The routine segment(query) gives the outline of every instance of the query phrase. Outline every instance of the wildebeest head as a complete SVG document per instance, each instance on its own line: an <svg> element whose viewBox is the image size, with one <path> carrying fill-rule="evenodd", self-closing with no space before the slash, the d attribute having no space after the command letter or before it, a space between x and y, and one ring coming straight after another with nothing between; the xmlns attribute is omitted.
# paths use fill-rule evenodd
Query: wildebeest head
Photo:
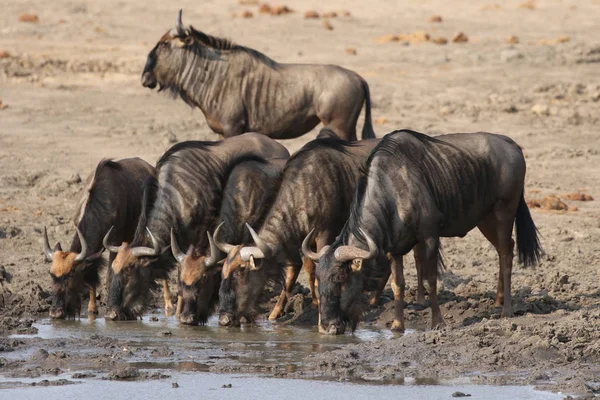
<svg viewBox="0 0 600 400"><path fill-rule="evenodd" d="M186 55L190 46L194 43L194 39L190 34L190 30L184 27L182 21L182 11L180 10L178 16L176 27L164 34L149 54L142 75L142 86L153 89L158 85L160 90L175 83L177 81L179 73L183 70L186 64Z"/></svg>
<svg viewBox="0 0 600 400"><path fill-rule="evenodd" d="M234 245L220 242L218 238L223 223L220 223L214 234L214 241L218 248L227 254L222 270L222 278L219 293L219 325L224 326L238 326L242 323L253 323L256 312L257 301L267 279L267 275L263 267L263 259L268 252L268 248L261 240L253 229L248 224L247 226L257 246Z"/></svg>
<svg viewBox="0 0 600 400"><path fill-rule="evenodd" d="M208 255L199 255L195 253L193 244L189 246L187 253L183 253L179 247L173 230L171 230L171 249L175 258L180 264L180 277L179 281L180 291L182 298L181 311L179 317L179 321L184 324L195 325L199 323L205 324L216 302L217 298L218 289L220 282L220 269L217 265L217 263L220 252L214 243L211 235L207 233L210 246Z"/></svg>
<svg viewBox="0 0 600 400"><path fill-rule="evenodd" d="M104 238L103 244L106 249L117 254L111 266L113 275L110 283L107 310L105 318L112 320L131 320L141 316L149 300L150 290L155 284L154 276L149 265L162 254L160 244L147 227L147 231L152 241L153 248L143 246L131 247L128 243L124 243L119 246L115 246L108 244L112 227Z"/></svg>
<svg viewBox="0 0 600 400"><path fill-rule="evenodd" d="M378 250L376 245L369 235L360 230L368 246L368 250L364 250L357 247L337 244L323 247L318 254L308 248L313 239L314 230L307 235L302 245L303 254L318 263L316 274L319 302L319 332L329 334L343 334L348 326L354 331L358 323L360 312L360 301L363 288L363 278L361 272L363 261L376 257Z"/></svg>
<svg viewBox="0 0 600 400"><path fill-rule="evenodd" d="M80 313L81 303L81 297L89 287L86 283L84 276L85 270L89 267L92 262L97 261L101 257L103 250L93 254L88 255L88 247L84 237L80 230L76 228L77 233L81 246L81 251L78 253L70 251L62 251L61 243L56 243L54 249L51 249L46 228L44 228L44 254L47 261L52 263L50 269L50 273L52 280L52 305L49 313L51 318L56 319L67 318L71 318Z"/></svg>

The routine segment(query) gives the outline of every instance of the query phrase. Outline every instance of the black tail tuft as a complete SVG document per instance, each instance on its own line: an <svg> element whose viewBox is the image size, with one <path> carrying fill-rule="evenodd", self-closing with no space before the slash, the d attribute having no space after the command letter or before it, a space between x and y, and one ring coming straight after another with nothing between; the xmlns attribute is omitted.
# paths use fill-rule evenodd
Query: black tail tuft
<svg viewBox="0 0 600 400"><path fill-rule="evenodd" d="M363 128L362 133L362 139L372 139L376 138L375 131L374 133L372 122L371 113L371 109L370 92L369 87L366 81L362 78L362 85L364 90L365 96L365 119Z"/></svg>
<svg viewBox="0 0 600 400"><path fill-rule="evenodd" d="M517 245L519 261L526 266L534 265L539 261L543 252L539 239L539 233L533 221L529 210L524 198L524 194L522 194L517 210L516 219L516 227Z"/></svg>

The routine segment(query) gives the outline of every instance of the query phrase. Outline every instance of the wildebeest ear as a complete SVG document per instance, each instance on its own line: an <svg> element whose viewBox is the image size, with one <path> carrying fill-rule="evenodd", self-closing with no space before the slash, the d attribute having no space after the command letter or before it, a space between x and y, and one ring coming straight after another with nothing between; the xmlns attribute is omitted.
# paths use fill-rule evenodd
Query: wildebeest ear
<svg viewBox="0 0 600 400"><path fill-rule="evenodd" d="M171 43L172 43L174 47L181 48L185 46L187 44L181 38L177 37L173 39L172 38Z"/></svg>
<svg viewBox="0 0 600 400"><path fill-rule="evenodd" d="M90 255L85 258L86 263L87 262L90 262L95 261L101 257L105 249L103 248L97 252Z"/></svg>
<svg viewBox="0 0 600 400"><path fill-rule="evenodd" d="M61 251L62 253L62 248L60 242L57 242L53 250L53 252Z"/></svg>
<svg viewBox="0 0 600 400"><path fill-rule="evenodd" d="M361 270L363 262L363 259L359 259L354 259L352 262L351 267L353 272L358 272Z"/></svg>
<svg viewBox="0 0 600 400"><path fill-rule="evenodd" d="M189 36L187 36L184 41L184 43L186 46L190 46L192 45L194 41L193 37Z"/></svg>

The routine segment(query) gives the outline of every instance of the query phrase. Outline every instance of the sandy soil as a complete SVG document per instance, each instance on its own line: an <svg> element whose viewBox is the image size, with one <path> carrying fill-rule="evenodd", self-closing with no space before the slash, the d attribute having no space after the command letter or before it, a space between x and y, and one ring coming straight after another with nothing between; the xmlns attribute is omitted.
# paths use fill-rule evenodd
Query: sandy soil
<svg viewBox="0 0 600 400"><path fill-rule="evenodd" d="M260 15L256 5L241 5L234 1L181 1L176 5L153 0L139 3L110 0L99 2L72 1L6 0L0 14L0 130L0 294L1 333L28 332L32 321L47 312L50 283L41 250L43 226L48 226L52 238L66 244L73 232L70 220L85 177L102 157L139 156L153 163L173 142L191 139L216 139L199 111L143 88L139 82L146 54L163 33L174 25L177 8L184 8L184 23L257 49L282 62L335 63L357 71L370 82L377 136L405 127L434 134L481 130L508 134L526 150L528 166L526 196L530 201L556 194L569 207L569 211L533 210L533 217L540 230L546 254L541 265L533 269L514 268L513 283L518 317L500 321L492 301L498 270L495 252L478 232L444 243L447 269L440 288L447 328L441 331L425 331L368 345L349 345L340 350L307 357L306 367L336 377L368 371L382 375L458 376L476 372L479 381L532 383L576 394L590 393L589 382L600 382L600 197L599 76L600 50L600 1L490 1L450 2L438 0L361 2L354 0L332 0L324 9L317 0L290 0L285 3L296 12L280 16ZM365 314L365 319L383 327L393 319L390 303ZM301 295L289 308L293 313L290 323L315 319ZM323 19L304 19L305 10L337 11L341 16L327 20L333 29L325 29ZM421 40L424 34L415 34L404 40L389 42L389 35L409 34L425 30L433 40L444 36L450 42L444 46ZM423 328L429 320L429 310L413 311L408 314L408 327ZM316 135L316 130L298 139L283 142L292 152ZM582 191L598 200L584 202L569 200L565 195ZM21 14L37 14L38 22L19 22ZM409 285L414 287L415 273L410 263L406 270ZM464 44L450 40L460 31L469 38ZM0 351L24 345L5 340ZM251 10L253 18L232 17ZM429 22L432 15L441 15L442 23Z"/></svg>

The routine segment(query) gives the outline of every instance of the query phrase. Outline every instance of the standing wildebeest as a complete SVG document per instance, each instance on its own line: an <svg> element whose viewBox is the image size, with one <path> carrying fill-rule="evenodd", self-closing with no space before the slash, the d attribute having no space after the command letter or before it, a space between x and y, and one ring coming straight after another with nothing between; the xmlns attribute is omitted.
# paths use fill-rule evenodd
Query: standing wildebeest
<svg viewBox="0 0 600 400"><path fill-rule="evenodd" d="M392 287L395 303L395 316L392 329L404 331L403 304L405 286L404 282L402 256L413 248L421 262L423 277L428 279L432 312L432 327L444 324L437 298L436 280L440 253L440 237L463 237L476 226L496 249L500 260L500 268L496 304L503 305L502 316L512 316L511 289L511 277L514 242L511 236L516 221L518 258L527 266L538 261L541 251L536 228L524 199L524 183L526 164L520 147L509 137L487 133L453 134L432 138L414 131L403 130L393 132L385 136L369 157L366 174L359 183L350 217L336 241L324 250L317 269L320 301L320 331L335 334L344 332L347 324L354 330L359 318L357 302L365 280L380 276L384 269L380 266L362 267L362 261L374 257L381 249L392 255ZM365 242L369 250L363 250Z"/></svg>
<svg viewBox="0 0 600 400"><path fill-rule="evenodd" d="M63 251L59 242L51 251L46 229L44 229L44 253L47 261L52 262L50 273L53 283L53 296L50 317L55 318L73 317L80 312L81 298L86 290L89 290L88 314L97 315L96 300L96 288L100 281L99 273L104 264L101 256L103 251L102 238L107 229L114 225L114 236L122 241L131 240L135 231L141 208L142 190L143 183L146 178L154 175L154 168L140 158L131 158L118 161L102 160L86 180L84 193L77 206L74 221L76 232L69 251ZM107 286L110 282L110 270L107 274ZM112 255L108 261L113 260Z"/></svg>
<svg viewBox="0 0 600 400"><path fill-rule="evenodd" d="M365 163L367 156L379 140L370 140L358 142L348 142L321 134L322 138L311 141L289 159L278 184L270 195L272 204L257 224L260 228L258 234L247 224L256 246L229 245L220 239L219 228L214 235L214 242L228 255L222 270L222 281L219 295L220 301L220 314L219 323L226 326L239 324L241 320L253 321L256 311L256 303L267 279L281 280L285 272L285 284L278 301L268 319L274 320L281 315L303 264L300 250L302 241L312 227L317 227L316 243L318 248L334 239L348 217L361 165ZM313 304L317 302L314 284L314 263L305 257L304 266L309 275Z"/></svg>
<svg viewBox="0 0 600 400"><path fill-rule="evenodd" d="M176 261L168 249L170 242L170 229L174 230L177 242L186 246L193 243L204 249L207 244L206 232L214 227L215 217L218 213L222 192L227 176L235 165L258 157L268 159L286 158L290 156L284 146L265 136L255 133L246 134L216 142L187 141L174 145L159 160L156 167L157 179L148 179L145 184L141 216L132 242L117 247L109 244L110 232L104 237L107 249L117 254L112 264L113 276L109 292L107 319L134 319L141 315L147 306L152 289L156 289L156 280L166 280ZM169 297L167 293L165 310L169 313L173 308Z"/></svg>
<svg viewBox="0 0 600 400"><path fill-rule="evenodd" d="M244 224L254 222L261 212L266 194L276 182L285 164L285 159L268 161L260 160L253 160L237 164L227 178L227 182L223 190L218 219L227 231L220 235L225 241L237 243L250 243L251 238ZM215 246L210 233L207 230L209 243L205 248L191 243L185 255L179 248L174 232L171 231L171 249L175 258L180 263L179 291L181 295L182 302L178 311L180 322L186 324L204 324L212 312L218 300L218 295L221 278L221 268L217 266L217 261L221 259L221 254L219 248Z"/></svg>
<svg viewBox="0 0 600 400"><path fill-rule="evenodd" d="M321 122L341 138L350 141L356 140L356 123L364 101L365 105L365 122L362 133L362 139L375 138L372 126L369 88L365 80L356 73L335 65L284 64L278 63L260 52L196 30L191 26L185 28L182 23L180 9L176 28L164 34L149 54L142 76L142 85L152 89L158 85L159 91L166 90L181 97L188 105L200 108L205 116L209 127L215 132L229 137L252 131L261 133L275 139L295 138L311 130Z"/></svg>

